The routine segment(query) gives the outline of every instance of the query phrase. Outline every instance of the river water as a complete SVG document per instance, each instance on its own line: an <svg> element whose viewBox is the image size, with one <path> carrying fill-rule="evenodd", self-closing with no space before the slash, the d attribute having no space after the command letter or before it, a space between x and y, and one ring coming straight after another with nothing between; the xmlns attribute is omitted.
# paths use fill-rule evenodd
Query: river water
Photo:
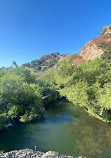
<svg viewBox="0 0 111 158"><path fill-rule="evenodd" d="M39 121L31 123L25 123L17 125L15 125L6 129L2 132L0 134L0 150L8 151L18 149L19 149L29 148L34 149L36 145L38 150L45 152L51 150L58 151L60 154L71 155L76 157L82 155L80 156L85 156L88 158L111 158L111 124L105 123L99 120L88 115L88 113L84 111L85 110L63 99L55 103L48 105L47 114L45 118Z"/></svg>

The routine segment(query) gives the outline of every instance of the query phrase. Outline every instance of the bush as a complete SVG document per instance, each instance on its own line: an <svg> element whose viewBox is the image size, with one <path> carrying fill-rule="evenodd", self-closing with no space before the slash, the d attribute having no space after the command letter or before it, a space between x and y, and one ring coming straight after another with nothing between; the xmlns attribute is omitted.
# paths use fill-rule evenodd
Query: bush
<svg viewBox="0 0 111 158"><path fill-rule="evenodd" d="M0 130L1 130L5 127L6 123L6 113L4 113L0 115Z"/></svg>
<svg viewBox="0 0 111 158"><path fill-rule="evenodd" d="M106 33L107 28L104 28L102 32L101 31L101 36L104 35L105 31Z"/></svg>
<svg viewBox="0 0 111 158"><path fill-rule="evenodd" d="M110 60L111 58L111 51L105 51L104 54L102 54L101 58L104 60Z"/></svg>
<svg viewBox="0 0 111 158"><path fill-rule="evenodd" d="M111 42L106 42L108 43L103 42L101 43L100 44L99 42L98 47L104 48L102 49L110 50L111 48Z"/></svg>

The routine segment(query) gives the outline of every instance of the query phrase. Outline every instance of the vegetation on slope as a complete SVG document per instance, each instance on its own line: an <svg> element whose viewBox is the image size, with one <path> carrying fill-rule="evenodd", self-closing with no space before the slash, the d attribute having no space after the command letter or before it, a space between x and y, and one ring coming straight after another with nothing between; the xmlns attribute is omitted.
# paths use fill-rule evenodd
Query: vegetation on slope
<svg viewBox="0 0 111 158"><path fill-rule="evenodd" d="M33 70L36 72L41 71L45 71L50 68L54 66L54 65L58 63L58 61L62 55L61 55L58 53L53 53L51 54L42 56L40 59L34 60L29 63L28 63L23 64L23 66Z"/></svg>
<svg viewBox="0 0 111 158"><path fill-rule="evenodd" d="M103 42L101 43L99 43L98 46L104 50L104 52L101 57L102 59L107 61L107 62L111 61L111 42L106 42L108 43Z"/></svg>
<svg viewBox="0 0 111 158"><path fill-rule="evenodd" d="M107 30L107 28L104 28L101 32L101 36L104 35Z"/></svg>
<svg viewBox="0 0 111 158"><path fill-rule="evenodd" d="M101 43L99 43L98 46L99 47L103 49L105 50L103 51L110 51L111 49L111 42L105 42L107 43L103 42Z"/></svg>

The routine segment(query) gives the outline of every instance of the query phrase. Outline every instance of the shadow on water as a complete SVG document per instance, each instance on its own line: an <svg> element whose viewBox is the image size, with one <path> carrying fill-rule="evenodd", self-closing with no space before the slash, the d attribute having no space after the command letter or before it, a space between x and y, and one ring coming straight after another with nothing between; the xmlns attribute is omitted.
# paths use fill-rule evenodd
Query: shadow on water
<svg viewBox="0 0 111 158"><path fill-rule="evenodd" d="M41 120L36 122L30 123L19 124L4 130L4 131L0 133L0 150L4 150L6 151L18 149L29 148L34 149L34 146L37 146L37 150L45 151L52 150L57 151L62 154L71 155L75 156L76 157L80 155L85 156L88 158L110 158L111 152L111 124L105 123L97 119L90 116L89 118L88 114L83 109L70 103L63 99L55 103L49 104L47 108L47 114L44 119Z"/></svg>

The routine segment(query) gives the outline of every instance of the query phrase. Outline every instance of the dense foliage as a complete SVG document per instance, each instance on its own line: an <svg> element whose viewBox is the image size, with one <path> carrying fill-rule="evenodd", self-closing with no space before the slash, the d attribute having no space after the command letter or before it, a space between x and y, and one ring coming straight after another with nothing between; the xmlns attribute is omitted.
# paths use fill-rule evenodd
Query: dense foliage
<svg viewBox="0 0 111 158"><path fill-rule="evenodd" d="M105 42L101 42L103 43L98 43L97 46L104 49L106 51L111 51L111 42L106 42L108 43Z"/></svg>
<svg viewBox="0 0 111 158"><path fill-rule="evenodd" d="M31 121L35 119L40 119L42 115L43 115L45 111L44 104L44 100L43 98L50 94L54 94L55 90L54 91L55 87L53 81L53 76L49 74L46 74L44 75L40 73L36 73L29 71L29 70L22 67L19 68L18 66L13 63L15 66L15 68L5 69L1 69L0 72L0 130L3 128L8 121L8 117L9 118L12 120L18 120L22 122L26 122ZM57 98L51 98L51 96L50 95L50 100L47 101L49 102L56 99Z"/></svg>
<svg viewBox="0 0 111 158"><path fill-rule="evenodd" d="M13 66L8 69L1 69L0 72L0 130L5 126L9 117L12 121L14 120L18 120L22 122L26 122L31 121L35 119L40 119L43 114L45 113L45 109L44 104L48 103L57 99L57 90L61 96L65 96L67 99L75 104L85 108L90 114L102 119L105 121L111 121L111 69L110 54L105 53L107 54L103 54L102 59L97 58L94 60L89 62L88 64L82 63L80 65L74 64L73 60L75 57L71 56L58 65L57 69L52 70L47 73L42 73L40 72L36 73L27 69L23 67L19 67L15 62L13 62L14 68Z"/></svg>
<svg viewBox="0 0 111 158"><path fill-rule="evenodd" d="M22 64L24 65L22 66L35 70L33 71L37 72L41 70L41 71L45 71L51 67L58 63L58 61L62 55L61 55L58 53L53 53L51 54L42 56L40 59L34 60L29 63Z"/></svg>
<svg viewBox="0 0 111 158"><path fill-rule="evenodd" d="M101 57L103 60L107 60L109 63L111 60L111 51L105 51L104 54L103 53Z"/></svg>
<svg viewBox="0 0 111 158"><path fill-rule="evenodd" d="M88 109L88 112L95 116L105 120L105 121L109 121L111 118L110 114L111 106L111 63L106 60L103 60L98 58L93 61L91 61L87 64L83 63L80 64L82 65L72 64L70 60L67 60L61 63L61 64L57 69L55 73L55 78L57 86L56 86L61 95L61 96L65 96L67 99L75 104L85 108Z"/></svg>

